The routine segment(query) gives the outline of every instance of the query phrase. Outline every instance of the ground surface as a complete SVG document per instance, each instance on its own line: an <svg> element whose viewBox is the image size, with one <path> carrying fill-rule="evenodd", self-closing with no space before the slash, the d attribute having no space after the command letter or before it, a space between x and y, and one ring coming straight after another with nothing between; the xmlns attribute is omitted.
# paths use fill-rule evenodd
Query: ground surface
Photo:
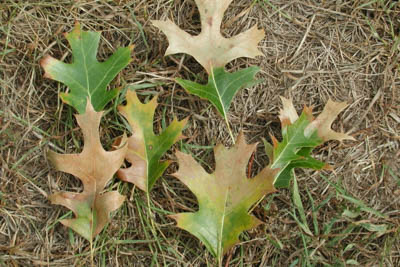
<svg viewBox="0 0 400 267"><path fill-rule="evenodd" d="M230 70L252 65L262 66L258 77L264 81L251 88L242 90L236 97L229 114L235 136L242 128L249 142L259 142L271 132L279 137L278 111L280 106L278 95L292 97L299 112L303 105L314 105L317 114L330 97L350 104L335 123L334 129L349 131L358 141L341 143L328 143L314 151L315 156L334 165L334 172L297 171L297 175L306 221L301 220L301 211L293 203L291 190L283 190L268 197L254 209L254 214L266 224L242 235L242 243L229 252L225 259L227 266L342 266L356 264L363 266L400 266L400 166L399 162L400 104L400 3L396 1L324 1L234 0L221 27L225 36L232 36L256 24L265 29L266 37L259 45L265 56L254 60L238 59L227 66ZM183 77L205 82L206 75L202 69L189 55L163 56L168 44L164 35L151 25L150 20L170 18L193 35L200 31L199 15L193 1L150 0L122 1L22 1L2 0L0 4L0 147L1 154L0 185L0 266L87 266L90 262L89 244L57 221L69 211L59 206L50 205L47 196L57 190L80 191L79 180L55 170L46 160L46 150L51 149L61 152L78 152L82 143L81 134L73 117L74 111L59 101L58 93L66 90L63 85L44 78L39 62L42 57L49 54L58 59L71 60L70 50L62 33L70 31L77 20L85 30L103 31L98 59L106 59L117 47L135 44L134 60L113 83L112 87L146 83L159 84L152 88L142 90L143 94L160 92L160 103L155 121L157 127L172 120L174 113L180 118L190 116L190 125L184 134L190 138L174 147L188 150L211 171L214 163L210 145L220 142L230 146L230 140L224 122L207 102L189 95L173 82L172 78ZM145 195L130 185L114 180L112 186L130 199L115 215L111 223L97 238L95 244L95 261L98 266L214 266L216 262L200 242L188 233L178 229L166 215L181 211L197 209L194 195L169 174L178 168L173 164L151 193L153 215L148 215ZM101 132L104 146L110 148L112 141L126 129L110 104ZM261 144L253 162L254 173L266 165L267 159ZM152 232L152 223L157 230Z"/></svg>

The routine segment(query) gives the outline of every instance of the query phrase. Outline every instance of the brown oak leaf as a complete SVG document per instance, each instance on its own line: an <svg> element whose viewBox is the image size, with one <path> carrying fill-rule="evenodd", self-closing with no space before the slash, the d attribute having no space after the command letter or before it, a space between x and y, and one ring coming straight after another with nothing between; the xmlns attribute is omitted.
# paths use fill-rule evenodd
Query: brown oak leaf
<svg viewBox="0 0 400 267"><path fill-rule="evenodd" d="M117 150L108 152L104 150L100 142L99 133L99 126L101 117L103 112L96 112L91 105L89 100L87 103L86 113L76 116L78 123L82 130L84 138L84 146L83 151L79 154L59 154L49 150L48 158L58 170L71 174L77 177L82 181L84 189L82 193L64 192L59 192L51 195L49 198L52 204L62 205L73 211L75 218L61 220L61 223L71 228L89 241L102 230L109 220L109 214L121 206L125 198L119 192L115 191L102 192L107 184L122 164L127 150L126 137L122 144L125 144Z"/></svg>
<svg viewBox="0 0 400 267"><path fill-rule="evenodd" d="M265 37L264 30L260 30L255 26L245 32L230 38L223 37L220 31L221 24L224 13L232 0L195 0L200 13L202 29L200 35L193 36L182 30L170 20L165 21L153 20L152 23L167 35L169 42L169 46L165 55L180 53L184 53L192 55L207 71L210 75L212 68L223 67L229 62L236 58L243 57L253 58L262 54L257 47L258 43Z"/></svg>

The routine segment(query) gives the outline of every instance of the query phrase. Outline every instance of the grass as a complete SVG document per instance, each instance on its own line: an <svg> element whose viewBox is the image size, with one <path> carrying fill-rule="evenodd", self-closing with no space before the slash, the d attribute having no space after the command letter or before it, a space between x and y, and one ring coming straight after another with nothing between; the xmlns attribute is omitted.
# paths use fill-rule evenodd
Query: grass
<svg viewBox="0 0 400 267"><path fill-rule="evenodd" d="M257 23L268 35L259 45L265 56L254 60L239 59L228 65L228 70L251 65L261 66L260 83L240 92L232 104L229 117L234 135L244 129L248 142L259 142L271 132L278 137L280 132L277 114L280 106L278 95L292 98L297 108L313 104L317 113L330 98L351 103L336 122L335 129L349 130L358 141L341 144L331 142L315 150L315 155L335 166L332 172L297 171L293 187L266 197L252 212L266 224L241 235L241 242L224 257L224 266L400 266L400 165L399 161L400 105L400 4L396 1L328 1L234 0L224 19L222 30L226 36L232 36ZM0 266L88 266L90 262L90 246L86 241L61 225L58 220L73 215L62 207L50 205L47 196L57 190L80 191L81 185L78 180L55 170L47 163L46 150L51 149L64 153L78 152L82 144L82 136L73 115L74 111L59 100L58 93L66 90L62 85L44 78L38 61L47 54L70 62L70 50L62 33L70 31L76 21L80 21L85 30L103 30L98 59L107 58L117 47L135 44L134 60L113 83L112 87L134 88L140 91L142 100L150 98L156 93L160 93L154 126L158 129L170 124L174 116L191 118L185 133L188 137L173 148L190 152L208 170L215 168L211 146L217 143L232 144L225 123L208 103L185 93L172 79L178 77L206 82L204 70L188 55L163 56L168 44L166 38L150 24L151 19L172 19L190 33L200 32L199 18L193 1L148 0L118 1L25 1L3 0L0 9ZM191 192L168 174L175 172L178 166L172 165L150 194L150 208L145 194L130 185L115 180L109 186L127 196L128 200L114 215L113 220L93 242L96 266L215 266L215 260L197 239L176 227L168 215L179 212L196 210L197 202ZM107 108L101 131L102 143L109 149L113 140L127 130L127 125L121 117L116 115L116 105L125 101L122 96ZM253 160L253 173L261 169L268 161L261 145ZM165 157L174 159L172 152Z"/></svg>

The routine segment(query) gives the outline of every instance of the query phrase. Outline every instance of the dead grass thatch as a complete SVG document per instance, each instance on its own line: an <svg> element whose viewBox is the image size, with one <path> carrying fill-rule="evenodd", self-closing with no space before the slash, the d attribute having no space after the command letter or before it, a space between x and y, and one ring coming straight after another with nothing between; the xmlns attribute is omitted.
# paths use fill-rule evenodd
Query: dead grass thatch
<svg viewBox="0 0 400 267"><path fill-rule="evenodd" d="M234 0L224 20L222 31L226 36L232 36L255 24L263 28L267 35L260 45L265 57L254 60L239 59L229 64L228 69L238 69L250 65L259 65L262 69L258 76L263 81L256 86L241 91L236 97L229 114L234 133L244 130L249 142L259 142L271 132L279 137L278 108L280 95L291 97L299 110L305 105L314 105L317 113L329 99L347 101L350 105L337 121L335 127L350 132L358 141L341 144L333 142L317 149L314 154L334 165L334 171L322 173L326 180L314 171L298 171L297 177L309 226L313 231L313 236L304 234L290 213L295 212L290 190L284 190L265 199L253 212L267 224L242 235L243 243L228 254L225 260L228 266L256 266L323 265L400 266L400 246L399 238L400 216L400 75L400 3L396 1L330 1ZM66 89L60 84L44 78L38 61L46 54L68 61L71 57L69 47L62 33L70 31L76 20L87 30L103 31L98 59L107 58L117 47L135 43L134 60L113 83L114 87L146 82L160 84L146 92L159 92L161 104L154 123L159 126L163 115L169 123L175 113L180 118L190 116L190 126L185 133L189 140L177 147L188 149L210 170L213 166L213 155L209 146L216 143L231 144L224 122L208 103L190 95L173 82L172 78L183 77L205 81L205 73L189 55L162 56L168 44L164 35L151 25L150 20L170 18L187 31L194 34L200 31L199 17L194 1L144 0L126 1L2 0L0 6L0 149L1 153L0 188L0 266L87 266L91 258L88 243L57 222L67 212L64 208L50 205L47 196L56 190L80 191L78 180L54 170L46 160L46 149L73 152L81 142L80 133L73 116L74 111L60 102L58 93ZM214 265L215 261L196 238L174 227L173 221L166 216L172 212L196 209L196 201L193 195L177 181L166 174L151 194L153 214L148 215L144 193L117 181L113 185L130 199L115 215L111 223L95 241L95 261L100 266L199 266ZM120 118L110 111L102 123L103 143L109 148L112 140L124 131ZM252 166L259 170L268 160L260 147ZM342 216L345 209L357 215L353 218ZM379 217L365 207L381 212L386 217ZM152 232L150 219L156 224L157 232ZM375 227L383 225L387 228L379 232ZM348 198L364 202L364 206Z"/></svg>

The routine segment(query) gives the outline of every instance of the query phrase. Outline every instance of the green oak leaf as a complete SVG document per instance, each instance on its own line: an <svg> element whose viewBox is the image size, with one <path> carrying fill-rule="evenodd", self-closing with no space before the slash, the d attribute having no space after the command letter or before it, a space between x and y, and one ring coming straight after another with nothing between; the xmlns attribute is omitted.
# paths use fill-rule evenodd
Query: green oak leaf
<svg viewBox="0 0 400 267"><path fill-rule="evenodd" d="M311 155L312 150L318 146L329 140L354 140L354 138L344 133L338 133L331 130L331 125L337 116L348 104L335 102L329 100L322 113L316 119L312 115L312 107L305 107L302 113L299 117L291 101L282 97L283 107L279 115L282 125L282 141L278 142L272 135L273 146L264 141L267 153L271 161L270 168L279 168L280 170L274 181L274 186L278 188L287 188L293 176L293 168L306 168L318 170L324 169L330 169L329 165L321 161L314 159Z"/></svg>
<svg viewBox="0 0 400 267"><path fill-rule="evenodd" d="M299 118L292 124L282 128L282 141L278 142L273 138L274 143L273 160L272 168L280 168L279 176L277 176L274 184L277 188L288 187L292 177L291 170L296 167L304 168L319 169L323 168L326 164L314 159L310 156L311 150L324 142L319 138L316 132L311 136L307 138L304 134L304 129L311 123L304 112L303 112Z"/></svg>
<svg viewBox="0 0 400 267"><path fill-rule="evenodd" d="M65 35L72 49L73 62L69 64L64 63L50 56L43 57L41 64L45 71L45 77L64 83L69 89L69 93L60 93L61 100L66 103L72 106L81 114L85 113L87 98L96 111L101 111L107 103L117 96L118 89L106 90L109 83L115 78L118 73L130 63L131 59L131 53L133 46L118 49L110 58L103 62L99 62L96 57L101 33L89 31L82 31L80 24L77 23L73 31Z"/></svg>
<svg viewBox="0 0 400 267"><path fill-rule="evenodd" d="M128 140L128 150L126 156L127 161L132 165L128 168L120 169L117 174L120 179L134 184L144 191L149 192L157 180L169 165L171 161L159 161L164 154L174 143L183 138L182 131L187 122L187 119L179 121L175 118L171 124L158 136L154 135L153 124L154 113L157 106L157 97L154 97L148 104L142 104L137 97L136 93L132 91L128 91L126 97L128 103L124 106L118 106L120 112L128 121L132 129L132 135Z"/></svg>
<svg viewBox="0 0 400 267"><path fill-rule="evenodd" d="M180 152L176 154L178 159L179 171L173 175L187 186L195 195L199 203L199 211L192 213L182 213L171 216L177 221L177 226L190 232L202 241L210 252L220 260L224 254L233 246L239 242L238 238L241 232L255 227L262 222L249 214L249 209L268 193L274 192L273 180L277 171L267 167L262 170L258 175L252 178L247 178L246 174L246 170L250 156L255 151L257 144L247 145L244 138L243 134L240 134L234 147L228 149L221 145L216 146L214 150L216 165L215 172L211 174L207 173L191 156Z"/></svg>
<svg viewBox="0 0 400 267"><path fill-rule="evenodd" d="M207 85L198 84L198 83L187 80L179 79L175 79L182 87L190 93L200 97L201 98L209 100L216 108L226 121L228 128L229 126L227 113L235 95L241 88L254 82L254 78L259 69L260 68L254 66L232 73L226 72L223 67L213 68L210 74Z"/></svg>

